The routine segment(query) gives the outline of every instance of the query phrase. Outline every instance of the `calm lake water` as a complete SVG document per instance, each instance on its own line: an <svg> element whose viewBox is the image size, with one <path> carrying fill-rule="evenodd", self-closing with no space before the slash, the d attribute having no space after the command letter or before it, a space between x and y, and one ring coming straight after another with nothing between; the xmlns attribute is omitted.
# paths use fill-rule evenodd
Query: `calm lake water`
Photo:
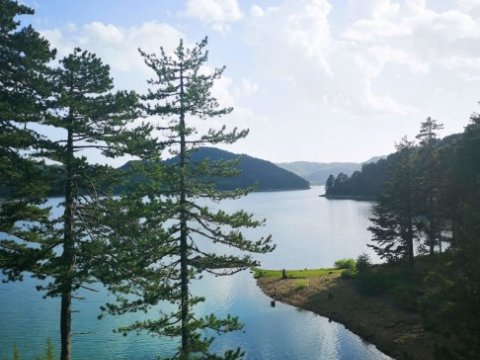
<svg viewBox="0 0 480 360"><path fill-rule="evenodd" d="M389 359L383 354L338 323L330 322L326 318L279 303L274 309L270 307L270 299L261 292L248 270L230 277L220 277L206 276L192 284L192 292L196 295L206 295L207 301L196 308L197 314L208 314L213 312L219 316L230 314L238 316L245 325L244 330L216 337L212 348L219 352L231 348L241 347L246 353L246 359ZM369 225L371 203L346 200L329 200L317 196L324 191L318 186L310 190L281 192L255 193L239 200L222 202L221 207L226 210L245 209L268 221L266 226L249 233L257 236L271 234L277 247L273 253L257 257L265 268L299 268L330 267L338 258L355 257L364 251L375 257L367 246L370 235L366 229ZM160 356L171 356L178 344L170 339L155 338L145 334L124 336L111 332L115 328L129 323L133 320L156 315L162 309L156 308L146 315L134 314L97 320L99 308L110 297L99 287L100 292L79 294L87 299L75 301L73 350L75 360L104 359L153 360ZM20 348L23 359L34 359L44 346L48 337L58 343L59 299L42 299L42 294L35 290L36 280L27 278L21 283L0 284L0 358L10 355L14 342ZM58 199L51 199L52 204L58 203Z"/></svg>

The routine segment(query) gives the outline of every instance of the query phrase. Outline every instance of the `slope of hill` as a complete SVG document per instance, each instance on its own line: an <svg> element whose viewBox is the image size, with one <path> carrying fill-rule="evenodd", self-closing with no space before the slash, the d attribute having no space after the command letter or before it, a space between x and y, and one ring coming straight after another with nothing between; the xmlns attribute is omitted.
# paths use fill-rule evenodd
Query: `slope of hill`
<svg viewBox="0 0 480 360"><path fill-rule="evenodd" d="M243 154L239 155L226 151L215 148L208 147L204 147L199 149L191 155L191 159L196 162L208 159L212 161L225 160L239 160L237 167L240 172L239 176L225 178L211 179L217 184L217 188L223 190L230 190L240 188L244 188L256 185L256 191L269 191L309 189L310 185L309 182L299 176L276 165L268 161L256 158ZM178 158L167 159L167 163L173 163L178 162ZM121 168L128 168L129 163L125 163Z"/></svg>

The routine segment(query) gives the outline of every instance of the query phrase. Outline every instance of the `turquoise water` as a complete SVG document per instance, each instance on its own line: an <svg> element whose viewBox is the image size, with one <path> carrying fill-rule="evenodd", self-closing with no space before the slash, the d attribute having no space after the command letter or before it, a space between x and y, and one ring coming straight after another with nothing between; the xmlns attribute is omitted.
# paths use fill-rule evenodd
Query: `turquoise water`
<svg viewBox="0 0 480 360"><path fill-rule="evenodd" d="M198 314L214 313L221 316L229 313L238 316L245 325L243 331L218 336L213 345L213 350L220 351L239 346L245 351L247 359L383 359L387 357L339 324L317 315L280 303L274 308L270 307L270 299L260 291L250 273L245 271L230 277L215 277L208 275L192 284L192 292L197 295L206 295L207 301L196 308ZM264 268L306 268L331 266L335 260L344 257L356 257L362 252L371 253L366 245L369 239L368 226L371 205L367 202L358 202L347 200L331 201L317 196L322 192L319 187L306 191L254 193L240 200L222 202L221 207L226 210L245 209L268 221L266 227L254 231L250 235L272 234L277 247L274 253L258 257ZM108 295L98 286L99 293L86 292L78 294L86 299L74 302L74 335L73 339L74 359L130 359L155 359L159 356L168 356L174 353L177 343L169 339L156 338L145 334L124 336L111 332L114 328L127 324L135 319L151 317L161 311L161 307L154 309L148 314L134 314L97 320L99 306L108 299ZM55 299L43 299L41 294L34 289L36 281L27 277L23 283L0 284L0 358L10 353L14 342L20 349L24 359L33 359L43 347L48 336L57 343L59 300ZM51 199L52 205L59 200Z"/></svg>

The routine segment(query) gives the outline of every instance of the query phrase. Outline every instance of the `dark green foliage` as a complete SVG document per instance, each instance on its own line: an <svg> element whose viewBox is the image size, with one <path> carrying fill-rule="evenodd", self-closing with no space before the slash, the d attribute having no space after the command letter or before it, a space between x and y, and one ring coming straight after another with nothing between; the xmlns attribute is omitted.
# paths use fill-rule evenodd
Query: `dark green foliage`
<svg viewBox="0 0 480 360"><path fill-rule="evenodd" d="M381 258L391 262L402 260L408 261L410 266L414 266L414 240L420 237L416 221L416 198L418 187L416 172L417 153L412 142L405 138L397 147L397 161L391 164L383 192L373 210L373 216L371 220L374 225L368 228L373 234L372 241L376 244L368 245L374 249Z"/></svg>
<svg viewBox="0 0 480 360"><path fill-rule="evenodd" d="M333 175L329 175L325 183L325 194L332 194L332 190L334 185L335 177Z"/></svg>
<svg viewBox="0 0 480 360"><path fill-rule="evenodd" d="M39 147L41 136L32 130L30 124L41 122L46 115L46 103L50 90L46 77L48 72L45 65L54 57L54 51L50 50L48 42L39 35L31 26L22 27L16 19L17 16L33 14L33 10L14 1L0 0L0 175L0 189L4 195L0 197L0 232L3 232L3 238L0 242L0 268L9 280L22 279L22 272L27 270L35 273L39 264L47 258L50 252L51 243L45 233L49 226L48 221L49 209L41 208L48 191L45 177L40 170L41 163L30 156L32 151ZM27 247L28 242L34 243L35 247ZM29 222L21 227L21 222Z"/></svg>
<svg viewBox="0 0 480 360"><path fill-rule="evenodd" d="M65 130L65 138L53 141L46 138L32 137L28 140L36 158L47 158L58 165L46 167L43 163L22 162L16 167L21 175L34 185L24 183L7 185L9 197L1 206L8 211L2 211L2 230L13 237L1 241L0 259L3 272L11 278L19 278L24 270L41 279L48 279L48 283L37 288L46 291L46 296L61 296L60 330L62 342L61 359L66 360L71 358L71 302L73 294L86 283L98 278L93 261L98 254L98 241L105 241L99 234L99 217L108 210L105 206L111 193L109 189L116 183L116 176L108 166L94 165L88 163L82 153L85 149L94 149L103 155L111 157L127 153L143 153L151 127L145 126L132 130L124 130L126 123L137 116L137 98L134 93L120 92L112 93L113 82L109 75L109 67L93 54L75 48L73 53L60 61L60 67L49 71L48 84L51 92L44 104L49 107L40 124ZM34 187L37 178L44 184L55 184L63 189L64 213L62 217L49 221L48 209L22 205L19 194L32 186L31 192L37 192L37 197L26 198L31 202L40 195L49 193L51 189ZM41 204L41 199L33 204Z"/></svg>
<svg viewBox="0 0 480 360"><path fill-rule="evenodd" d="M60 60L60 67L53 71L51 79L53 94L50 104L49 117L45 120L46 125L65 130L65 138L54 141L45 141L41 155L46 157L60 164L59 172L64 180L64 214L57 222L60 227L53 233L61 247L61 254L45 264L46 272L52 280L42 289L47 291L47 296L61 296L61 304L60 330L61 336L61 360L71 359L71 310L72 297L76 291L86 283L99 278L98 274L101 270L95 267L94 258L106 254L97 252L104 235L100 226L99 219L103 213L108 212L109 199L112 195L111 187L116 183L115 175L110 167L90 164L81 153L87 149L93 149L104 156L112 157L140 151L138 138L142 138L142 144L147 141L150 128L146 126L132 130L125 130L125 125L137 117L137 95L131 92L111 92L114 83L109 74L109 68L95 55L76 48L72 54Z"/></svg>
<svg viewBox="0 0 480 360"><path fill-rule="evenodd" d="M420 141L418 153L417 177L418 185L418 197L416 202L418 210L417 210L421 217L418 225L426 237L425 245L428 247L430 254L434 253L435 246L438 245L441 251L441 244L440 240L441 232L444 227L445 194L446 184L445 173L439 158L439 149L438 145L439 141L437 138L436 131L441 130L444 126L429 117L426 121L421 124L420 133L416 136Z"/></svg>
<svg viewBox="0 0 480 360"><path fill-rule="evenodd" d="M362 255L359 255L356 261L356 270L360 273L367 271L372 265L371 260L368 254L364 253L360 254Z"/></svg>
<svg viewBox="0 0 480 360"><path fill-rule="evenodd" d="M347 268L349 269L343 269L341 273L341 277L347 279L354 278L356 276L357 272L353 269Z"/></svg>
<svg viewBox="0 0 480 360"><path fill-rule="evenodd" d="M380 159L375 162L364 163L361 170L355 172L350 176L346 178L343 176L343 181L339 182L339 187L332 186L328 192L326 193L327 197L336 198L368 199L373 200L377 199L381 193L388 174L388 169L392 167L397 160L398 156L395 152L384 159ZM446 169L452 165L445 163L445 157L462 135L460 134L455 134L446 137L440 140L436 140L432 142L434 150L440 153L438 158L443 174Z"/></svg>
<svg viewBox="0 0 480 360"><path fill-rule="evenodd" d="M361 171L356 171L349 177L344 174L339 174L335 177L331 175L333 177L331 185L326 190L327 197L347 197L356 198L375 199L381 191L387 174L388 163L392 161L392 157L388 157L387 159L381 159L376 162L368 163L362 165Z"/></svg>
<svg viewBox="0 0 480 360"><path fill-rule="evenodd" d="M215 81L221 76L223 69L216 69L209 75L200 74L199 70L207 60L206 39L191 49L186 49L181 41L173 56L166 55L162 49L160 55L141 53L146 63L157 75L148 83L153 87L142 97L144 114L149 117L161 117L162 121L158 127L166 137L159 144L178 157L170 161L138 162L130 165L144 174L146 180L127 190L122 201L117 202L116 216L105 219L105 223L118 234L109 245L121 255L101 260L108 266L125 265L121 273L108 286L117 296L117 303L106 305L105 310L111 313L120 314L130 311L146 310L162 301L167 301L178 306L172 313L162 314L159 318L135 323L119 330L123 332L145 330L153 334L181 339L181 345L175 358L185 359L189 358L234 359L241 357L242 353L239 349L227 352L220 357L209 352L214 333L220 334L243 328L236 317L219 319L212 315L198 317L193 310L194 306L205 299L196 297L189 292L190 281L205 272L221 275L232 274L255 265L255 261L250 254L273 251L270 236L252 241L243 236L243 229L261 226L263 221L254 219L251 215L241 210L231 213L212 209L197 200L203 198L219 201L226 199L235 199L247 193L246 189L219 190L212 179L233 177L238 174L236 159L209 159L199 156L198 147L210 144L231 143L246 136L248 131L234 129L229 132L224 126L199 135L194 126L195 118L206 119L227 114L233 109L221 108L210 92ZM216 244L214 251L204 248L206 241ZM214 157L221 153L217 150L207 149Z"/></svg>
<svg viewBox="0 0 480 360"><path fill-rule="evenodd" d="M387 295L393 299L398 306L408 310L417 310L418 300L422 293L423 289L423 282L428 264L421 259L416 258L419 263L414 272L407 264L400 263L376 265L372 265L357 273L355 280L359 289L363 294L371 296Z"/></svg>
<svg viewBox="0 0 480 360"><path fill-rule="evenodd" d="M480 354L480 270L479 262L480 248L480 209L466 205L461 208L462 222L455 222L455 237L452 246L448 253L444 255L445 260L444 265L435 267L426 280L429 285L428 291L422 299L422 311L425 317L427 326L432 329L454 339L452 342L455 346L446 347L440 343L438 355L438 359L477 359Z"/></svg>
<svg viewBox="0 0 480 360"><path fill-rule="evenodd" d="M345 269L354 270L356 265L356 263L355 259L349 258L347 259L340 259L334 262L336 263L334 264L336 269Z"/></svg>
<svg viewBox="0 0 480 360"><path fill-rule="evenodd" d="M402 263L371 267L358 273L357 280L361 290L371 294L386 293L404 308L422 311L426 327L449 338L448 342L436 345L436 357L440 359L477 359L480 355L480 265L480 179L480 133L479 118L475 113L463 134L450 136L440 141L436 139L435 131L441 127L430 118L423 123L419 137L422 141L412 154L416 152L413 171L405 171L404 159L401 153L396 154L398 169L404 169L391 180L392 184L401 181L407 184L405 177L407 172L416 175L408 191L393 191L392 185L386 184L386 191L374 209L375 225L372 229L377 243L375 247L379 255L391 260L403 259L408 242L400 241L409 231L401 230L403 224L413 224L412 229L420 230L418 239L425 242L420 245L429 249L430 257L416 257L416 269L406 269ZM406 221L391 211L399 212L398 204L408 204L408 194L410 194L410 212L413 216L413 222ZM449 248L442 254L434 252L441 236L449 242Z"/></svg>

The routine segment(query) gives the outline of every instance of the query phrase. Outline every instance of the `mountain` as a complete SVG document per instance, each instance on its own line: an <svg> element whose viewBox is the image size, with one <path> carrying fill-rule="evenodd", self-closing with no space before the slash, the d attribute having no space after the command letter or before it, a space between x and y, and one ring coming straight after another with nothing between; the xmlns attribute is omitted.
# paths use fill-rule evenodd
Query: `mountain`
<svg viewBox="0 0 480 360"><path fill-rule="evenodd" d="M256 158L243 154L236 154L215 148L207 147L203 147L192 153L191 158L194 162L199 162L206 159L213 161L224 160L240 160L236 168L240 171L240 175L236 177L212 179L217 185L217 188L221 190L230 190L238 188L244 188L256 185L256 191L268 191L291 190L310 189L310 184L305 179L268 161ZM178 162L178 156L165 161L172 164ZM120 168L125 169L130 166L130 161Z"/></svg>
<svg viewBox="0 0 480 360"><path fill-rule="evenodd" d="M307 180L313 185L324 185L329 175L333 174L335 176L340 173L343 173L350 176L353 172L361 169L362 164L360 163L345 162L323 163L300 161L285 163L278 163L277 165L302 177Z"/></svg>

